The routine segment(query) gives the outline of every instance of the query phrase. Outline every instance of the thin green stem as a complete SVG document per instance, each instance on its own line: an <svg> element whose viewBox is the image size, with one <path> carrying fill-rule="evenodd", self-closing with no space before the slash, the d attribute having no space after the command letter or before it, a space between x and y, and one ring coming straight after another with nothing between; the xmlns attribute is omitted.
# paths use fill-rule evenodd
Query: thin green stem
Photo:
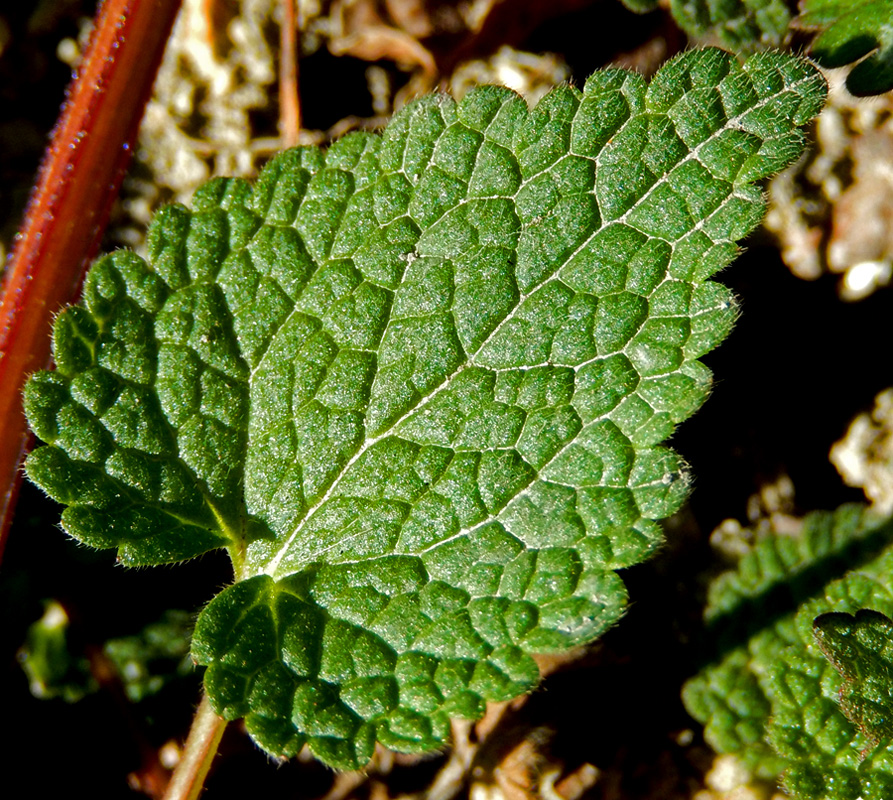
<svg viewBox="0 0 893 800"><path fill-rule="evenodd" d="M182 755L162 800L196 800L202 791L205 779L215 756L227 723L213 711L207 697L204 693L196 713Z"/></svg>

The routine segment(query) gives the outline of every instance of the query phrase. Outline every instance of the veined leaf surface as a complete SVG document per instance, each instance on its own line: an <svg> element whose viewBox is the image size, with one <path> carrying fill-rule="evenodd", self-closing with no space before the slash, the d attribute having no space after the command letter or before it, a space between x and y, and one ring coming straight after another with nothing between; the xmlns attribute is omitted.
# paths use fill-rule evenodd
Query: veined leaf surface
<svg viewBox="0 0 893 800"><path fill-rule="evenodd" d="M642 561L661 541L657 520L675 511L687 492L686 472L678 456L659 444L704 401L710 374L697 360L726 336L736 313L729 291L708 279L736 255L736 242L760 221L764 202L755 182L788 164L803 148L801 130L824 102L824 81L807 62L779 54L762 54L741 65L724 52L688 52L668 64L650 82L621 70L598 71L583 88L559 87L530 111L518 95L492 86L476 90L459 103L433 96L406 107L380 136L355 133L323 152L308 148L285 152L267 166L256 182L214 180L195 195L192 212L178 205L160 212L149 232L149 263L123 251L100 260L87 278L83 305L61 314L55 329L56 372L35 375L26 392L28 419L45 443L27 461L30 477L68 506L62 522L71 535L97 547L115 547L126 564L164 563L226 546L238 580L210 603L198 620L193 645L214 708L229 719L243 716L259 745L275 755L293 755L305 743L329 765L352 768L369 760L375 741L405 752L430 749L446 741L450 715L478 717L486 702L529 691L539 676L530 655L591 641L620 617L627 595L615 570Z"/></svg>
<svg viewBox="0 0 893 800"><path fill-rule="evenodd" d="M816 617L813 623L814 634L822 651L842 677L843 685L839 693L840 706L843 713L874 745L889 744L893 736L893 709L891 705L893 691L893 620L878 611L862 608L854 614L832 612Z"/></svg>

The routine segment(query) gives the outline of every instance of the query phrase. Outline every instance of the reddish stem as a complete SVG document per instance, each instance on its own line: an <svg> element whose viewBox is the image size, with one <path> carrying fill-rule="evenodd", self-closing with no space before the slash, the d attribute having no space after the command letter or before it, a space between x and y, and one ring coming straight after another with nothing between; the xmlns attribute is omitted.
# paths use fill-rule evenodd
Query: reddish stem
<svg viewBox="0 0 893 800"><path fill-rule="evenodd" d="M142 114L181 0L106 0L98 11L93 35L78 74L67 90L67 98L44 159L6 272L0 318L0 554L1 558L21 477L20 466L28 440L20 393L28 374L49 364L52 319L61 307L75 298L88 260L96 253L114 200L130 158Z"/></svg>
<svg viewBox="0 0 893 800"><path fill-rule="evenodd" d="M298 64L299 52L297 40L297 31L300 27L296 20L294 0L281 0L283 16L280 31L279 97L280 113L280 131L283 149L298 145L301 126L300 98L298 83Z"/></svg>

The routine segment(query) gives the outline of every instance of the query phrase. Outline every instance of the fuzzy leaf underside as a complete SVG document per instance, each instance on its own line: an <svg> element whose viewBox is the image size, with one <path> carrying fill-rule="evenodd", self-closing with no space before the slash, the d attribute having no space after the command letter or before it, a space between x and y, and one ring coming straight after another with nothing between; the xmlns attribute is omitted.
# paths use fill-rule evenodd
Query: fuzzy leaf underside
<svg viewBox="0 0 893 800"><path fill-rule="evenodd" d="M55 330L56 372L36 374L25 391L28 420L46 443L27 460L28 476L65 504L65 530L90 545L115 548L127 564L164 563L227 546L240 580L212 601L198 619L193 645L214 708L228 718L243 716L256 741L274 755L292 755L305 743L329 765L354 768L369 759L375 740L402 751L430 750L446 741L449 716L478 717L486 700L512 697L535 686L538 674L529 653L558 650L592 640L620 617L627 595L615 570L644 560L660 542L659 520L676 510L688 487L681 460L659 444L704 401L711 377L697 359L721 342L735 318L730 292L707 279L735 257L736 241L758 224L764 208L758 182L799 156L804 125L822 107L825 83L804 60L768 53L740 65L727 53L691 51L667 64L651 81L617 69L593 74L582 91L559 87L531 110L509 90L485 86L459 102L432 96L406 107L380 136L355 133L322 152L308 147L274 158L255 183L215 180L195 194L192 211L176 205L158 214L149 231L149 265L126 251L99 260L86 279L83 305L60 314Z"/></svg>
<svg viewBox="0 0 893 800"><path fill-rule="evenodd" d="M840 622L868 606L876 616L893 614L893 523L878 521L860 507L845 506L833 513L819 512L807 516L798 535L777 534L763 538L733 572L725 573L712 585L707 617L711 632L718 634L719 652L716 659L685 685L683 696L688 712L705 725L706 740L720 753L735 753L751 768L766 778L780 774L790 796L802 800L885 800L893 795L893 751L878 743L882 735L852 721L841 706L848 693L846 679L823 653L822 643L813 630L817 619L840 630ZM878 705L861 704L863 714L877 714ZM876 700L876 687L867 686L870 699Z"/></svg>
<svg viewBox="0 0 893 800"><path fill-rule="evenodd" d="M796 21L799 27L821 31L811 45L811 55L821 65L828 68L840 68L859 61L846 78L847 89L855 96L868 96L880 94L893 89L893 0L801 0L801 14Z"/></svg>
<svg viewBox="0 0 893 800"><path fill-rule="evenodd" d="M669 7L674 20L691 37L702 40L706 37L714 37L724 45L737 51L759 47L778 47L783 43L788 34L792 16L788 0L670 0ZM659 6L659 0L621 0L630 10L641 13L653 10Z"/></svg>

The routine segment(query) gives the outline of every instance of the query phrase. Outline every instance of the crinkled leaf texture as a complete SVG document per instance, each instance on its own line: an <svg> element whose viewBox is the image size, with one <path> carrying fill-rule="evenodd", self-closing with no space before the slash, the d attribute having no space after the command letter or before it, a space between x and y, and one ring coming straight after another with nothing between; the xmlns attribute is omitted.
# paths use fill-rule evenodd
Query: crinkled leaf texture
<svg viewBox="0 0 893 800"><path fill-rule="evenodd" d="M103 258L89 273L82 306L63 312L55 327L56 372L35 375L25 394L29 421L45 442L28 460L28 475L67 507L62 524L76 538L98 547L114 547L127 564L163 563L226 546L236 566L237 582L212 600L198 620L193 645L213 707L228 719L243 716L254 739L271 754L291 756L306 743L325 763L346 768L366 763L376 740L400 751L426 751L446 741L449 716L478 717L486 701L510 698L535 686L539 674L531 655L591 641L620 617L626 594L616 569L640 562L660 544L659 520L676 510L688 487L681 459L659 444L700 405L709 389L710 373L696 360L726 336L736 314L729 291L707 279L735 256L737 240L755 227L764 209L757 181L789 163L803 148L800 127L817 113L824 99L824 81L806 61L775 53L738 63L725 52L688 52L665 66L651 82L617 69L593 74L583 90L559 87L532 109L508 89L482 87L458 104L443 96L423 98L397 115L382 135L352 134L327 150L295 149L271 161L253 187L242 181L214 181L195 194L193 212L177 205L161 212L149 230L149 264L125 251Z"/></svg>
<svg viewBox="0 0 893 800"><path fill-rule="evenodd" d="M841 710L874 744L889 743L893 736L893 620L881 613L870 609L860 609L854 614L834 612L818 616L813 623L814 633L822 651L844 679L839 696Z"/></svg>
<svg viewBox="0 0 893 800"><path fill-rule="evenodd" d="M761 539L735 570L723 575L712 585L706 617L718 651L713 661L685 686L683 698L690 713L705 725L705 737L719 753L736 753L750 768L767 777L783 773L782 781L790 796L801 800L888 800L893 796L893 754L878 715L881 704L889 705L889 698L879 696L888 665L856 685L841 667L845 657L852 669L852 637L846 657L840 642L854 629L853 614L861 627L869 621L873 631L859 633L863 646L875 647L885 664L891 644L878 635L877 619L893 614L893 521L879 521L859 506L845 506L833 513L819 512L807 516L798 535L777 534ZM836 652L837 666L827 659L823 650ZM827 632L815 636L815 622ZM863 719L854 722L855 705ZM849 697L854 707L844 711ZM863 608L873 609L866 618Z"/></svg>
<svg viewBox="0 0 893 800"><path fill-rule="evenodd" d="M712 37L727 46L738 51L751 48L780 46L787 37L792 19L791 7L794 0L669 0L669 7L674 20L688 35L697 39ZM641 13L651 11L660 5L659 0L622 0L625 6L633 11Z"/></svg>
<svg viewBox="0 0 893 800"><path fill-rule="evenodd" d="M801 0L801 14L797 21L798 26L821 31L811 46L811 54L820 65L830 68L843 67L859 61L846 78L846 86L851 93L857 96L877 95L893 89L893 0Z"/></svg>

